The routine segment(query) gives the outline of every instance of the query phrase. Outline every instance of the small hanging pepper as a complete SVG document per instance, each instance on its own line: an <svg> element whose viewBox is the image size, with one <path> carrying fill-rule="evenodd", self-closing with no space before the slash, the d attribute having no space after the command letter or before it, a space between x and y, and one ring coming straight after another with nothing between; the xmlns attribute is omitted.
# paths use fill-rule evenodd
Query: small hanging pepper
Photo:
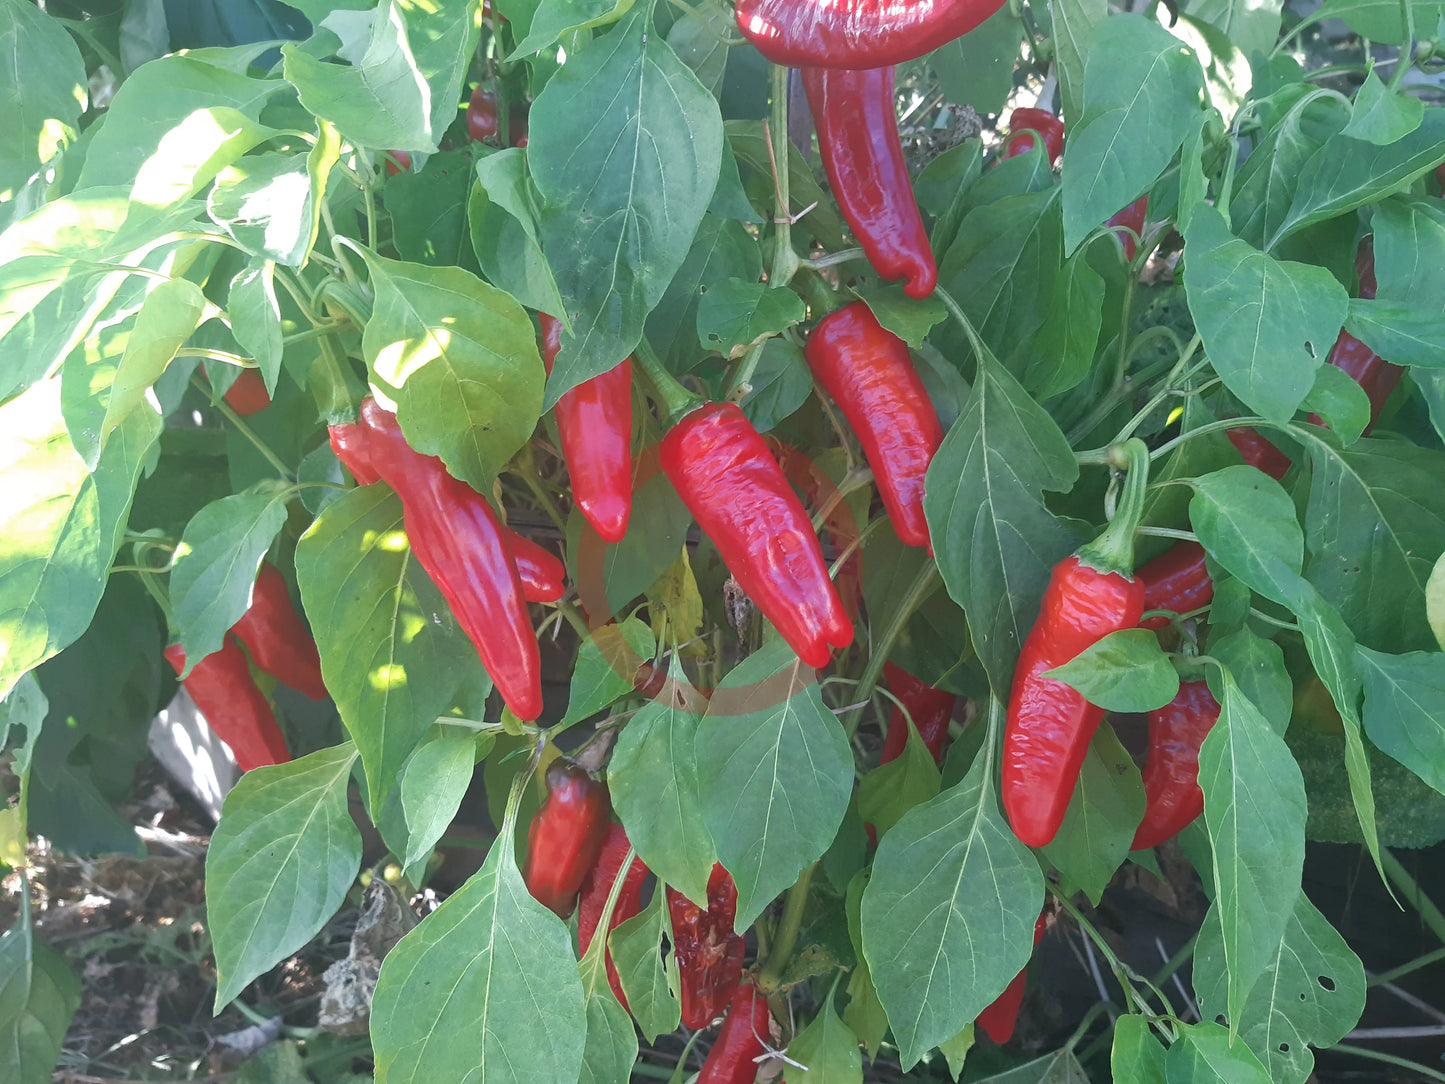
<svg viewBox="0 0 1445 1084"><path fill-rule="evenodd" d="M957 698L954 694L930 686L895 664L885 661L884 666L885 686L907 707L915 728L937 763L941 766L949 737L949 728ZM901 708L895 705L890 715L887 733L880 757L880 765L888 763L902 754L906 746L908 733L908 720Z"/></svg>
<svg viewBox="0 0 1445 1084"><path fill-rule="evenodd" d="M776 460L739 407L730 403L708 403L687 414L663 439L660 456L662 468L691 514L714 543L731 574L803 662L816 669L825 666L831 657L830 647L845 648L853 639L852 626L831 580L810 520Z"/></svg>
<svg viewBox="0 0 1445 1084"><path fill-rule="evenodd" d="M722 865L715 864L708 882L708 909L704 911L670 886L665 891L671 922L673 950L679 968L682 1024L695 1030L706 1027L721 1012L740 983L746 940L734 930L737 900L736 884Z"/></svg>
<svg viewBox="0 0 1445 1084"><path fill-rule="evenodd" d="M1137 627L1143 613L1144 583L1133 577L1133 535L1141 517L1148 470L1148 449L1135 437L1116 454L1127 472L1123 492L1114 519L1099 538L1056 565L1042 601L1039 616L1023 645L1014 676L1007 714L1003 748L1001 793L1004 809L1017 837L1028 846L1044 846L1054 838L1063 819L1090 742L1104 713L1070 686L1043 674L1069 661L1110 633Z"/></svg>
<svg viewBox="0 0 1445 1084"><path fill-rule="evenodd" d="M252 677L246 656L234 636L228 634L221 648L199 661L182 683L210 727L230 748L241 771L290 761L291 757L269 702ZM186 669L186 654L179 642L165 648L164 654L179 676Z"/></svg>
<svg viewBox="0 0 1445 1084"><path fill-rule="evenodd" d="M522 876L532 896L564 919L571 915L584 882L597 863L599 854L609 834L611 807L607 785L595 779L578 763L560 756L549 765L544 778L549 792L528 827L528 851Z"/></svg>
<svg viewBox="0 0 1445 1084"><path fill-rule="evenodd" d="M612 369L569 390L558 401L553 409L577 508L605 541L616 544L625 537L631 507L632 493L632 365L630 357ZM539 317L543 334L543 360L550 375L561 343L562 323L544 313Z"/></svg>
<svg viewBox="0 0 1445 1084"><path fill-rule="evenodd" d="M317 647L291 600L285 579L273 565L263 562L253 588L250 607L232 629L244 644L252 660L261 669L314 700L325 699L328 695L322 676Z"/></svg>
<svg viewBox="0 0 1445 1084"><path fill-rule="evenodd" d="M470 97L466 117L468 136L473 142L498 139L500 133L499 114L496 96L479 84ZM508 137L511 147L525 147L528 142L527 126L528 108L524 102L511 102L509 110L509 126Z"/></svg>
<svg viewBox="0 0 1445 1084"><path fill-rule="evenodd" d="M888 4L858 0L824 4L806 0L738 0L734 15L740 31L770 62L789 67L874 68L902 63L924 55L974 29L1002 7L1002 0L907 0Z"/></svg>
<svg viewBox="0 0 1445 1084"><path fill-rule="evenodd" d="M270 405L271 399L262 376L258 370L244 367L223 395L224 400L239 416L246 417L256 414Z"/></svg>
<svg viewBox="0 0 1445 1084"><path fill-rule="evenodd" d="M364 461L346 465L353 471L374 472L401 497L406 533L417 559L443 595L459 624L474 644L487 671L512 712L523 720L535 720L542 710L540 654L516 566L504 530L487 500L470 486L453 477L438 458L417 453L407 442L394 415L369 397L362 403L361 416L366 435Z"/></svg>
<svg viewBox="0 0 1445 1084"><path fill-rule="evenodd" d="M1025 992L1027 971L1027 964L1014 978L999 997L979 1014L975 1023L995 1043L1000 1045L1009 1041L1013 1036ZM1040 942L1046 926L1046 915L1042 912L1036 921L1033 940L1035 947Z"/></svg>
<svg viewBox="0 0 1445 1084"><path fill-rule="evenodd" d="M1131 849L1140 850L1154 847L1175 835L1203 812L1204 797L1198 782L1200 747L1220 715L1221 709L1205 682L1201 680L1181 682L1178 694L1170 703L1148 714L1148 757L1142 773L1146 799L1145 815L1135 834Z"/></svg>
<svg viewBox="0 0 1445 1084"><path fill-rule="evenodd" d="M923 507L925 474L943 436L940 422L902 339L882 327L866 303L858 300L825 316L808 339L804 356L815 379L835 402L859 438L895 532L905 544L929 547L929 533Z"/></svg>
<svg viewBox="0 0 1445 1084"><path fill-rule="evenodd" d="M561 598L565 592L566 569L561 560L548 550L530 539L504 526L503 531L506 542L516 564L525 599L529 602L553 602Z"/></svg>
<svg viewBox="0 0 1445 1084"><path fill-rule="evenodd" d="M595 865L583 883L578 908L579 955L585 955L598 928L610 892L631 845L623 825L614 822L610 824ZM621 924L642 911L642 890L649 870L642 860L634 856L626 874L606 932L608 936ZM610 949L604 946L606 971L610 987L625 1010L628 1005Z"/></svg>
<svg viewBox="0 0 1445 1084"><path fill-rule="evenodd" d="M726 1018L697 1078L696 1084L752 1084L761 1068L757 1059L765 1053L765 1042L769 1037L771 1014L767 1001L750 982L738 986L730 1000Z"/></svg>
<svg viewBox="0 0 1445 1084"><path fill-rule="evenodd" d="M380 476L370 463L366 431L361 424L354 422L334 424L329 427L328 434L330 444L339 461L347 468L360 485L369 485L380 481Z"/></svg>
<svg viewBox="0 0 1445 1084"><path fill-rule="evenodd" d="M1062 121L1049 110L1037 108L1018 108L1013 111L1010 121L1010 134L1004 143L1000 155L1000 159L1007 159L1027 152L1035 146L1035 135L1042 139L1051 166L1057 165L1064 149L1064 126Z"/></svg>
<svg viewBox="0 0 1445 1084"><path fill-rule="evenodd" d="M1115 214L1106 221L1107 226L1120 227L1115 232L1124 248L1126 259L1132 261L1137 250L1138 238L1142 233L1146 221L1148 202L1148 196L1144 195Z"/></svg>
<svg viewBox="0 0 1445 1084"><path fill-rule="evenodd" d="M1138 569L1134 576L1144 583L1144 611L1165 610L1180 614L1190 613L1209 604L1213 596L1213 586L1206 567L1204 548L1196 542L1180 541ZM1141 621L1141 627L1156 630L1169 624L1167 617L1158 616Z"/></svg>
<svg viewBox="0 0 1445 1084"><path fill-rule="evenodd" d="M1291 461L1279 448L1252 427L1236 427L1226 431L1226 436L1240 454L1246 464L1255 467L1277 481L1283 478L1291 466Z"/></svg>
<svg viewBox="0 0 1445 1084"><path fill-rule="evenodd" d="M937 282L937 266L912 190L897 129L894 67L876 67L862 71L805 66L800 73L818 133L820 151L834 196L875 271L885 280L907 279L903 290L908 296L922 299L932 294Z"/></svg>

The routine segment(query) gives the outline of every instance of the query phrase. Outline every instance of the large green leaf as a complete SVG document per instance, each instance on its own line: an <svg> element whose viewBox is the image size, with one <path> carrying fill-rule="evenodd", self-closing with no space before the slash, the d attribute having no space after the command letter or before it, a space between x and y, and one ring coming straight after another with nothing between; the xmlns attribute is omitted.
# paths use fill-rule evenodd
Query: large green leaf
<svg viewBox="0 0 1445 1084"><path fill-rule="evenodd" d="M8 118L0 133L0 197L12 201L21 187L55 154L68 129L74 129L88 103L88 87L84 62L74 41L58 21L48 16L35 5L21 0L10 0L0 5L0 114ZM0 227L7 223L7 212L0 208Z"/></svg>
<svg viewBox="0 0 1445 1084"><path fill-rule="evenodd" d="M481 0L396 0L416 68L429 86L431 104L430 131L437 141L457 118L464 80L478 44L481 27Z"/></svg>
<svg viewBox="0 0 1445 1084"><path fill-rule="evenodd" d="M287 763L248 771L227 797L206 857L207 923L214 947L218 979L214 1005L217 1012L237 996L247 984L308 942L340 907L359 870L363 841L349 810L347 793L357 749L348 742Z"/></svg>
<svg viewBox="0 0 1445 1084"><path fill-rule="evenodd" d="M81 983L63 956L33 936L28 899L23 902L16 924L0 938L0 1072L12 1084L47 1084L51 1081L69 1024L81 1001Z"/></svg>
<svg viewBox="0 0 1445 1084"><path fill-rule="evenodd" d="M1363 721L1370 739L1384 752L1415 773L1435 789L1445 794L1445 654L1433 651L1390 656L1363 647L1358 650L1365 693Z"/></svg>
<svg viewBox="0 0 1445 1084"><path fill-rule="evenodd" d="M846 809L853 782L853 757L842 728L823 702L814 676L781 641L773 640L730 672L716 689L694 740L703 820L717 848L718 858L736 880L738 891L737 926L744 928L830 846Z"/></svg>
<svg viewBox="0 0 1445 1084"><path fill-rule="evenodd" d="M721 164L722 125L717 103L651 27L650 9L644 4L561 68L534 102L528 162L543 201L542 242L572 327L563 339L547 389L547 408L575 384L613 368L628 356L642 335L646 315L659 301L685 256L714 192Z"/></svg>

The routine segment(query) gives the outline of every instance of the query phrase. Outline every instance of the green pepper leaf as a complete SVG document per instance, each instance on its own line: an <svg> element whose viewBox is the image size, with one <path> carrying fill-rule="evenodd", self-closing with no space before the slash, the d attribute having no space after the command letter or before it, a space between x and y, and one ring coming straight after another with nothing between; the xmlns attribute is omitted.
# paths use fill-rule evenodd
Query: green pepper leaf
<svg viewBox="0 0 1445 1084"><path fill-rule="evenodd" d="M1042 676L1059 681L1075 689L1091 703L1110 711L1129 712L1145 712L1167 705L1178 692L1179 678L1167 654L1161 649L1155 632L1145 629L1126 629L1104 636L1064 665L1045 672Z"/></svg>

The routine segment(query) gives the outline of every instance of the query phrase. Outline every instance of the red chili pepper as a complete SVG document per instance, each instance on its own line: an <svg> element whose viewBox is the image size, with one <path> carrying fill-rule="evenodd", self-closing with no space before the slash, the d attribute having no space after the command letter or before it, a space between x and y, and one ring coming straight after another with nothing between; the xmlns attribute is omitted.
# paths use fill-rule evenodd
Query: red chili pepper
<svg viewBox="0 0 1445 1084"><path fill-rule="evenodd" d="M323 700L329 695L323 680L316 644L292 602L285 579L274 566L263 562L253 588L250 607L232 629L241 640L255 664L287 685L315 700Z"/></svg>
<svg viewBox="0 0 1445 1084"><path fill-rule="evenodd" d="M979 1014L975 1023L995 1044L1003 1044L1011 1039L1015 1029L1026 986L1027 965L1014 978L999 997ZM1045 913L1041 913L1036 922L1033 941L1036 947L1043 934L1046 926Z"/></svg>
<svg viewBox="0 0 1445 1084"><path fill-rule="evenodd" d="M1225 435L1238 451L1246 464L1255 467L1276 480L1281 480L1292 464L1289 458L1271 442L1252 427L1238 427L1227 430Z"/></svg>
<svg viewBox="0 0 1445 1084"><path fill-rule="evenodd" d="M1003 160L1028 152L1035 144L1035 134L1041 138L1048 155L1051 166L1056 165L1063 152L1064 144L1064 126L1062 121L1049 110L1036 108L1018 108L1013 111L1010 121L1010 134L1004 143L999 156Z"/></svg>
<svg viewBox="0 0 1445 1084"><path fill-rule="evenodd" d="M878 485L879 492L898 537L909 545L929 547L929 533L923 507L925 474L943 438L940 422L902 339L882 327L866 303L858 300L824 317L808 339L804 354L815 379L836 403L858 437Z"/></svg>
<svg viewBox="0 0 1445 1084"><path fill-rule="evenodd" d="M755 1059L765 1053L765 1042L770 1036L769 1029L771 1014L767 1001L750 982L738 986L731 997L726 1018L697 1078L696 1084L753 1084L761 1066Z"/></svg>
<svg viewBox="0 0 1445 1084"><path fill-rule="evenodd" d="M496 96L479 85L473 92L469 101L466 117L469 138L475 142L497 139L500 131L498 106ZM511 102L509 108L509 142L512 147L526 146L528 108L523 102Z"/></svg>
<svg viewBox="0 0 1445 1084"><path fill-rule="evenodd" d="M565 592L566 569L561 560L548 550L537 543L504 526L503 530L507 545L516 564L524 595L528 602L553 602L562 597Z"/></svg>
<svg viewBox="0 0 1445 1084"><path fill-rule="evenodd" d="M1041 604L1040 615L1022 646L1012 685L1004 736L1001 789L1004 809L1017 837L1028 846L1044 846L1054 838L1064 816L1089 744L1104 713L1067 684L1042 675L1067 662L1110 633L1139 626L1144 604L1144 581L1132 577L1134 535L1142 510L1148 463L1148 450L1136 437L1122 449L1128 472L1114 519L1100 538L1056 565Z"/></svg>
<svg viewBox="0 0 1445 1084"><path fill-rule="evenodd" d="M770 62L786 67L874 68L902 63L928 53L977 27L1002 7L1002 0L906 0L884 3L873 0L846 0L836 3L821 3L814 0L738 0L734 14L740 31Z"/></svg>
<svg viewBox="0 0 1445 1084"><path fill-rule="evenodd" d="M1181 541L1135 571L1135 577L1144 583L1144 611L1165 610L1180 614L1192 612L1209 604L1213 596L1212 581L1207 572L1204 548L1195 542ZM1140 623L1142 627L1155 631L1168 625L1168 619L1161 616L1146 619Z"/></svg>
<svg viewBox="0 0 1445 1084"><path fill-rule="evenodd" d="M708 909L704 911L670 886L665 891L671 922L673 950L679 968L682 1024L695 1030L706 1027L721 1011L740 983L746 940L734 930L737 899L736 884L721 864L715 864L708 883Z"/></svg>
<svg viewBox="0 0 1445 1084"><path fill-rule="evenodd" d="M814 511L831 501L830 509L822 524L830 545L837 554L854 544L859 536L859 527L846 500L835 499L836 488L811 459L799 449L783 443L770 433L762 437L789 481ZM861 547L856 546L835 574L834 585L850 619L859 613L862 603Z"/></svg>
<svg viewBox="0 0 1445 1084"><path fill-rule="evenodd" d="M351 473L359 485L368 485L380 481L380 476L370 462L366 430L358 423L331 424L328 431L329 442L338 459Z"/></svg>
<svg viewBox="0 0 1445 1084"><path fill-rule="evenodd" d="M1148 714L1148 755L1142 774L1146 797L1146 811L1131 846L1133 850L1152 848L1177 834L1203 812L1204 797L1198 781L1200 747L1220 715L1221 708L1204 681L1181 682L1178 695L1167 705Z"/></svg>
<svg viewBox="0 0 1445 1084"><path fill-rule="evenodd" d="M618 544L626 534L632 499L632 365L630 357L607 372L586 381L561 396L554 409L563 451L577 508L605 541ZM543 313L540 318L543 335L543 360L550 375L561 341L562 323Z"/></svg>
<svg viewBox="0 0 1445 1084"><path fill-rule="evenodd" d="M413 551L446 600L460 626L472 640L487 671L512 712L524 720L535 720L542 710L540 657L517 568L502 527L486 498L448 472L440 459L418 453L407 443L395 416L368 397L362 404L361 416L366 435L366 465L401 496L406 531Z"/></svg>
<svg viewBox="0 0 1445 1084"><path fill-rule="evenodd" d="M765 442L735 403L708 403L686 415L664 438L660 454L661 466L691 514L715 544L730 573L804 663L817 669L827 665L831 646L841 648L851 643L854 632L831 580L809 518Z"/></svg>
<svg viewBox="0 0 1445 1084"><path fill-rule="evenodd" d="M1137 237L1141 235L1146 221L1148 196L1144 195L1109 218L1105 225L1126 228L1115 231L1124 247L1126 259L1133 260L1137 247Z"/></svg>
<svg viewBox="0 0 1445 1084"><path fill-rule="evenodd" d="M922 739L937 763L941 765L949 737L949 728L957 698L954 694L930 686L891 662L884 663L885 685L906 707ZM907 720L901 707L893 706L879 763L886 764L900 756L906 747L908 732Z"/></svg>
<svg viewBox="0 0 1445 1084"><path fill-rule="evenodd" d="M252 677L247 658L234 637L228 634L221 648L199 661L182 683L211 728L230 748L241 771L290 761L291 757L269 702ZM164 654L179 676L186 667L186 653L177 642L167 647Z"/></svg>
<svg viewBox="0 0 1445 1084"><path fill-rule="evenodd" d="M588 873L597 865L599 854L609 833L611 809L608 788L575 762L560 756L550 764L544 776L549 792L528 827L528 852L522 873L531 896L565 919L571 914Z"/></svg>
<svg viewBox="0 0 1445 1084"><path fill-rule="evenodd" d="M578 909L578 930L580 954L587 952L601 920L607 899L631 844L622 824L612 823L608 828L596 862L583 884ZM608 936L622 923L640 913L642 909L641 893L649 870L642 860L634 856L619 893L607 931ZM626 1009L628 1005L609 947L604 946L606 968L609 984L620 1004Z"/></svg>
<svg viewBox="0 0 1445 1084"><path fill-rule="evenodd" d="M240 416L247 417L256 414L270 405L271 399L266 389L265 381L257 369L244 368L223 395L224 401Z"/></svg>
<svg viewBox="0 0 1445 1084"><path fill-rule="evenodd" d="M885 280L907 279L903 292L916 299L930 296L938 281L936 264L912 190L898 133L894 96L894 67L876 67L862 71L805 66L800 73L818 132L820 151L835 199L875 270Z"/></svg>
<svg viewBox="0 0 1445 1084"><path fill-rule="evenodd" d="M410 170L412 162L410 154L405 151L394 150L386 152L385 160L385 170L388 177L394 176L403 171Z"/></svg>

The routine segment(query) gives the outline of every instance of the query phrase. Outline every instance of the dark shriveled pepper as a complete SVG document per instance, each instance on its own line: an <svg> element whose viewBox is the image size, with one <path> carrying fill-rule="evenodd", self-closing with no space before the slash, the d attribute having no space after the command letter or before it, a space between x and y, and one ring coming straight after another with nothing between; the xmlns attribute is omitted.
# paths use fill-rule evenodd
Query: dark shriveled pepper
<svg viewBox="0 0 1445 1084"><path fill-rule="evenodd" d="M942 440L942 430L936 412L911 361L906 343L881 325L866 303L858 300L824 317L808 339L804 354L815 379L836 403L857 435L878 484L879 493L898 537L909 545L929 547L929 531L923 508L924 484L927 469Z"/></svg>
<svg viewBox="0 0 1445 1084"><path fill-rule="evenodd" d="M708 882L708 907L705 911L669 886L666 891L674 953L679 970L682 1024L693 1029L705 1028L721 1013L740 982L746 942L734 929L737 899L736 884L721 864L715 864Z"/></svg>
<svg viewBox="0 0 1445 1084"><path fill-rule="evenodd" d="M527 854L522 876L532 896L564 919L571 915L585 880L596 864L609 832L611 808L607 785L593 778L581 765L565 757L558 757L548 766L545 776L548 794L529 825Z"/></svg>
<svg viewBox="0 0 1445 1084"><path fill-rule="evenodd" d="M660 454L662 468L691 514L716 545L724 563L746 593L804 663L817 669L826 665L831 657L830 647L845 648L853 639L852 627L827 570L811 521L764 441L735 403L709 403L687 414L664 438Z"/></svg>
<svg viewBox="0 0 1445 1084"><path fill-rule="evenodd" d="M631 846L623 825L614 822L609 825L595 864L583 883L578 908L578 933L580 954L585 955L598 929L609 894ZM606 932L608 936L622 923L640 913L642 909L642 890L649 870L642 860L634 856L626 874ZM610 986L622 1007L629 1008L609 947L604 946L606 971Z"/></svg>
<svg viewBox="0 0 1445 1084"><path fill-rule="evenodd" d="M874 68L915 59L974 29L1002 7L1002 0L768 0L739 0L735 7L735 19L742 34L772 63L790 67Z"/></svg>
<svg viewBox="0 0 1445 1084"><path fill-rule="evenodd" d="M897 131L893 67L852 70L805 66L800 73L818 133L821 155L836 201L874 268L883 280L907 279L903 290L908 296L922 299L932 294L937 282L936 262L913 193Z"/></svg>

